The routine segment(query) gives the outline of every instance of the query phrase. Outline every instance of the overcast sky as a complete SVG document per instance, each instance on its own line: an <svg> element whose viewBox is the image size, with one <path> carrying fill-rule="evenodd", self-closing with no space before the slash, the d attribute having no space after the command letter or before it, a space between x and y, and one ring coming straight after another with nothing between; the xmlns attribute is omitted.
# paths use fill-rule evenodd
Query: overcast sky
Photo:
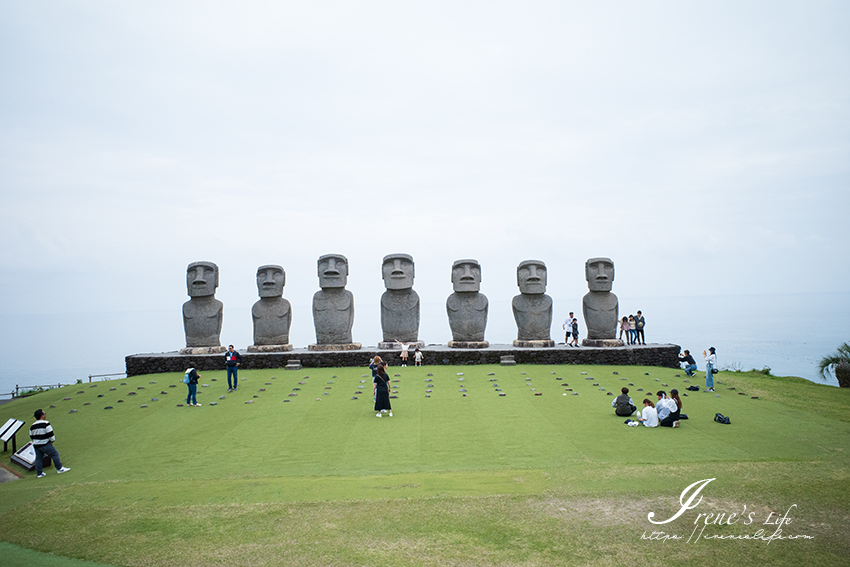
<svg viewBox="0 0 850 567"><path fill-rule="evenodd" d="M580 308L586 258L607 255L616 263L615 294L634 296L850 291L850 137L850 3L838 1L600 2L190 2L169 0L127 3L106 1L3 2L0 6L0 188L4 215L0 228L0 314L179 309L186 298L185 267L194 260L210 260L221 266L219 297L227 308L247 309L256 300L255 269L262 264L282 264L296 319L309 319L310 300L317 288L316 258L339 252L350 259L349 287L358 303L376 305L382 291L380 261L386 253L410 253L416 261L416 288L424 303L442 304L451 292L450 265L458 258L477 258L482 266L482 290L492 301L508 301L517 293L515 270L520 260L541 259L549 266L549 293Z"/></svg>

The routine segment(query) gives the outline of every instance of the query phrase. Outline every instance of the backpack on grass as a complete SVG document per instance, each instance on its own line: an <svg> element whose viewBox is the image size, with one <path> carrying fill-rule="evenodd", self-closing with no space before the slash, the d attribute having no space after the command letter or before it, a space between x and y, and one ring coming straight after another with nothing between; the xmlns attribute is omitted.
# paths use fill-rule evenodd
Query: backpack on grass
<svg viewBox="0 0 850 567"><path fill-rule="evenodd" d="M720 413L716 413L714 419L716 422L724 424L731 424L731 421L729 417L727 417Z"/></svg>

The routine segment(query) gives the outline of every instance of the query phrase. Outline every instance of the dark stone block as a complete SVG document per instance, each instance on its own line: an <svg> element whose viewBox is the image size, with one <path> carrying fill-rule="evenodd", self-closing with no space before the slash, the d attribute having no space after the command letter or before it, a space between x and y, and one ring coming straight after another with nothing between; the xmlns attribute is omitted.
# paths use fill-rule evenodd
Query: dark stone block
<svg viewBox="0 0 850 567"><path fill-rule="evenodd" d="M678 354L680 350L678 345L660 344L637 348L626 347L608 348L555 349L540 348L517 349L492 345L486 349L476 349L472 359L469 349L440 350L438 355L428 357L430 363L458 365L467 364L499 364L502 356L513 356L517 364L597 364L659 366L679 369ZM182 373L187 367L192 366L200 370L222 370L218 356L192 355L180 355L176 353L133 355L124 358L128 376L169 372ZM353 367L362 365L364 358L378 354L388 356L392 351L381 350L361 351L338 351L297 353L304 367ZM244 353L242 368L249 369L272 368L284 368L293 353Z"/></svg>

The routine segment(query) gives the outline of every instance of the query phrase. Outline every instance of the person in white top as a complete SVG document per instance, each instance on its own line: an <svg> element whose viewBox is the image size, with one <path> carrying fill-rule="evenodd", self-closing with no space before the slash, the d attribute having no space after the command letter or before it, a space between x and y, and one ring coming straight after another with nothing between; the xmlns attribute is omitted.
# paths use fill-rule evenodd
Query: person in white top
<svg viewBox="0 0 850 567"><path fill-rule="evenodd" d="M665 419L672 413L676 412L678 409L676 402L669 398L664 391L658 391L657 394L658 400L655 406L659 421L663 421Z"/></svg>
<svg viewBox="0 0 850 567"><path fill-rule="evenodd" d="M703 353L706 363L706 387L707 391L714 392L714 382L713 377L716 367L717 362L716 359L716 352L715 347L710 347L708 355L705 350Z"/></svg>
<svg viewBox="0 0 850 567"><path fill-rule="evenodd" d="M571 340L572 330L572 324L574 317L574 313L570 311L569 316L563 324L562 327L565 331L565 342L568 346Z"/></svg>
<svg viewBox="0 0 850 567"><path fill-rule="evenodd" d="M659 422L657 412L652 402L648 399L643 400L644 407L641 417L637 421L643 422L643 425L647 427L657 427Z"/></svg>
<svg viewBox="0 0 850 567"><path fill-rule="evenodd" d="M406 367L409 354L410 343L403 342L396 340L394 342L399 344L401 347L401 355L402 367Z"/></svg>

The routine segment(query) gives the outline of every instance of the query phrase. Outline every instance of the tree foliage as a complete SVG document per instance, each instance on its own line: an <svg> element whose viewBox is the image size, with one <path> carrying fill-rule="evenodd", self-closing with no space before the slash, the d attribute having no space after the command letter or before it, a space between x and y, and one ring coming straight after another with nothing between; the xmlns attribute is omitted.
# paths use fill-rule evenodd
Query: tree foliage
<svg viewBox="0 0 850 567"><path fill-rule="evenodd" d="M850 388L850 345L845 342L832 354L822 358L818 365L819 372L824 379L828 378L831 374L835 375L840 387L846 388Z"/></svg>

